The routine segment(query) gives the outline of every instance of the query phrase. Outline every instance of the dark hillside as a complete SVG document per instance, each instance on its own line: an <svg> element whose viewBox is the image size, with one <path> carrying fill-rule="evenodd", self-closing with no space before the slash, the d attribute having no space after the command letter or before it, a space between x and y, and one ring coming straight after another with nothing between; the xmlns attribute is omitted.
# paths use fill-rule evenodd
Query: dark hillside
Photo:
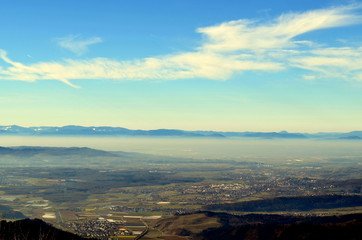
<svg viewBox="0 0 362 240"><path fill-rule="evenodd" d="M292 224L251 224L234 227L226 227L215 229L206 230L201 234L200 238L196 238L194 239L207 240L217 240L221 239L236 240L353 240L362 239L362 223L361 219L357 220L355 219L347 222L337 223L326 223L300 222Z"/></svg>
<svg viewBox="0 0 362 240"><path fill-rule="evenodd" d="M12 222L8 222L3 219L0 223L0 240L81 240L85 239L71 233L60 230L38 219L23 219L25 220L20 220Z"/></svg>
<svg viewBox="0 0 362 240"><path fill-rule="evenodd" d="M291 197L281 197L262 200L232 203L210 205L205 207L206 210L236 211L247 212L267 212L290 211L307 211L315 209L328 209L349 207L353 207L362 206L362 196L356 195L325 195L323 196L313 196Z"/></svg>
<svg viewBox="0 0 362 240"><path fill-rule="evenodd" d="M271 214L260 214L234 215L226 213L216 212L196 212L196 213L176 215L159 220L154 227L164 233L175 236L187 236L187 239L194 240L285 240L353 240L362 239L362 214L355 214L336 216L316 217L318 216L294 216Z"/></svg>

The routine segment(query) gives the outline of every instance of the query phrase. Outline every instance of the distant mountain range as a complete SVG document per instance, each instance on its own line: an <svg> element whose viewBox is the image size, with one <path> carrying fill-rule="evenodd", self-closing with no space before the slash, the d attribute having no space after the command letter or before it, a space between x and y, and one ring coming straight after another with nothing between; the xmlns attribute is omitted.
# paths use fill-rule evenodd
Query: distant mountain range
<svg viewBox="0 0 362 240"><path fill-rule="evenodd" d="M308 138L331 139L354 140L362 140L362 131L355 131L344 133L331 132L321 133L292 133L284 131L278 132L231 132L209 131L189 131L173 129L140 130L135 130L119 127L109 127L105 126L97 127L88 127L72 125L60 127L23 127L15 125L11 125L7 126L0 126L0 135L36 136L132 136L155 137L206 137L219 138L230 137L253 138L259 138L272 139L276 138L287 139L304 139Z"/></svg>

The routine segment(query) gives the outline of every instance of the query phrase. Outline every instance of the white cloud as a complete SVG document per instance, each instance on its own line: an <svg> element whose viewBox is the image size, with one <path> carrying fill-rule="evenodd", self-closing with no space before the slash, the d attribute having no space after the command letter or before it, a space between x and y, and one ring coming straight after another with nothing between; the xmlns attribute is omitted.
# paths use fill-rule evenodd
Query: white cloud
<svg viewBox="0 0 362 240"><path fill-rule="evenodd" d="M59 46L60 46L78 55L82 55L83 54L88 50L88 46L98 43L102 42L103 40L99 37L94 37L86 39L82 39L80 35L71 35L61 38L57 38L56 40Z"/></svg>
<svg viewBox="0 0 362 240"><path fill-rule="evenodd" d="M312 54L324 56L340 56L357 57L361 57L362 48L361 47L357 48L347 47L335 47L333 48L324 48L318 49L311 51Z"/></svg>
<svg viewBox="0 0 362 240"><path fill-rule="evenodd" d="M279 70L283 68L279 64L270 62L256 62L246 61L235 56L226 57L221 55L201 53L186 53L172 56L167 56L160 58L150 58L134 61L117 61L104 58L96 58L88 60L66 60L62 62L42 62L26 66L9 60L5 57L1 56L3 60L14 66L0 72L0 79L5 79L9 80L14 79L26 81L46 80L53 79L59 80L73 86L68 80L83 79L106 79L129 80L145 80L149 79L160 80L185 79L192 78L204 78L218 80L225 80L236 71L245 70Z"/></svg>
<svg viewBox="0 0 362 240"><path fill-rule="evenodd" d="M97 58L82 60L75 60L69 59L56 62L40 62L26 65L12 60L8 58L5 51L0 50L0 57L11 66L4 68L0 68L0 79L29 81L44 80L58 80L75 87L70 81L81 79L113 79L125 81L187 79L200 78L218 80L226 80L236 73L247 71L278 71L292 67L304 69L313 72L304 74L303 78L309 80L323 77L323 75L337 77L355 79L360 79L360 72L362 64L362 48L321 48L320 45L306 40L297 40L293 38L309 31L321 29L355 24L362 21L362 17L353 13L359 6L343 7L317 10L301 13L288 13L272 21L264 23L247 20L240 20L223 23L215 26L200 28L196 30L204 35L204 42L194 51L129 61L121 61L104 58ZM101 38L93 38L81 41L78 36L69 36L58 41L60 45L78 54L84 53L89 45L100 42Z"/></svg>
<svg viewBox="0 0 362 240"><path fill-rule="evenodd" d="M342 47L338 48L328 48L320 49L308 52L308 56L303 56L295 57L289 60L290 64L295 67L304 69L312 71L321 74L320 78L337 78L352 81L350 80L360 81L360 76L362 76L362 47L356 47L354 48L350 47Z"/></svg>
<svg viewBox="0 0 362 240"><path fill-rule="evenodd" d="M248 20L240 20L228 22L215 26L200 28L196 31L205 35L207 42L200 48L204 50L222 52L242 50L254 50L277 49L293 47L299 44L312 43L308 41L293 41L293 38L304 33L316 30L349 25L353 24L360 23L362 19L360 15L355 15L351 12L360 6L349 6L329 9L315 10L303 13L293 13L285 14L274 20L268 23Z"/></svg>

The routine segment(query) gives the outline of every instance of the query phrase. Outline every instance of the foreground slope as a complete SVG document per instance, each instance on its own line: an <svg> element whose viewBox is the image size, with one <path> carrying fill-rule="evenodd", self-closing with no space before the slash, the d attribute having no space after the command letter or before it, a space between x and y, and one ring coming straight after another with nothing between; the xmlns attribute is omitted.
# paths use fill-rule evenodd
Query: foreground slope
<svg viewBox="0 0 362 240"><path fill-rule="evenodd" d="M154 227L165 234L156 239L179 239L202 240L220 240L224 239L231 240L311 240L322 240L326 239L331 240L351 240L362 239L362 214L354 214L337 216L319 217L288 216L284 215L268 214L259 214L237 215L215 212L196 212L196 213L176 215L162 219L155 223ZM173 238L178 236L180 238Z"/></svg>
<svg viewBox="0 0 362 240"><path fill-rule="evenodd" d="M3 219L0 223L0 240L83 240L84 238L78 236L71 233L60 230L38 219L23 219L25 220L20 220L12 222L8 222Z"/></svg>

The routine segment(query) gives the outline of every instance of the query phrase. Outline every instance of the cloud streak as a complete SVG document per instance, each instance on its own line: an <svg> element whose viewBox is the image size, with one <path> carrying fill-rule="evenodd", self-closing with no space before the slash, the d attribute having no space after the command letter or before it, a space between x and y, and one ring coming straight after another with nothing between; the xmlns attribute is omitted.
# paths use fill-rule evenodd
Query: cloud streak
<svg viewBox="0 0 362 240"><path fill-rule="evenodd" d="M219 52L223 52L243 50L250 50L257 51L271 49L278 49L296 47L302 42L293 41L293 38L302 34L316 30L350 25L360 23L362 19L361 16L353 14L352 11L360 6L343 7L317 10L301 13L291 13L285 14L267 23L247 20L243 20L232 21L209 27L199 28L197 32L204 34L207 41L200 49L208 51Z"/></svg>
<svg viewBox="0 0 362 240"><path fill-rule="evenodd" d="M20 63L13 62L6 57L2 56L3 60L14 66L4 70L0 70L1 79L11 80L16 79L26 81L46 80L53 79L58 80L74 87L68 80L83 79L105 79L128 80L168 80L198 78L203 78L217 80L225 80L236 71L249 70L278 70L283 68L279 64L268 62L261 62L249 61L233 56L227 57L215 54L195 53L187 53L179 55L169 56L161 58L150 58L134 61L117 61L104 58L96 58L88 60L66 60L62 62L44 62L33 64L26 66Z"/></svg>
<svg viewBox="0 0 362 240"><path fill-rule="evenodd" d="M343 7L317 10L301 13L288 13L268 22L241 20L226 22L213 26L196 29L204 37L201 45L193 51L162 56L129 61L122 61L105 58L98 58L78 60L71 59L55 62L40 62L26 65L9 59L5 51L0 50L0 58L10 66L6 68L0 68L0 79L7 80L33 81L40 80L58 80L76 88L70 81L82 79L112 79L124 81L159 80L194 79L199 78L215 80L228 80L233 74L248 71L279 71L289 68L299 68L312 72L304 75L306 79L314 79L325 76L331 76L358 81L362 80L362 48L321 48L316 44L307 40L295 40L296 37L304 33L321 29L351 25L362 22L362 17L354 13L360 6L347 6ZM101 42L100 38L81 40L76 36L70 36L58 40L61 46L79 55L83 54L87 49L89 45Z"/></svg>
<svg viewBox="0 0 362 240"><path fill-rule="evenodd" d="M325 48L312 51L309 52L308 56L302 56L291 59L290 62L295 67L311 71L315 73L314 78L337 78L342 79L348 81L362 81L362 47L341 47L339 48Z"/></svg>
<svg viewBox="0 0 362 240"><path fill-rule="evenodd" d="M94 37L86 39L81 39L80 35L71 35L61 38L57 38L56 40L59 46L68 50L74 53L79 56L87 52L89 46L94 44L101 43L103 40L99 37Z"/></svg>

